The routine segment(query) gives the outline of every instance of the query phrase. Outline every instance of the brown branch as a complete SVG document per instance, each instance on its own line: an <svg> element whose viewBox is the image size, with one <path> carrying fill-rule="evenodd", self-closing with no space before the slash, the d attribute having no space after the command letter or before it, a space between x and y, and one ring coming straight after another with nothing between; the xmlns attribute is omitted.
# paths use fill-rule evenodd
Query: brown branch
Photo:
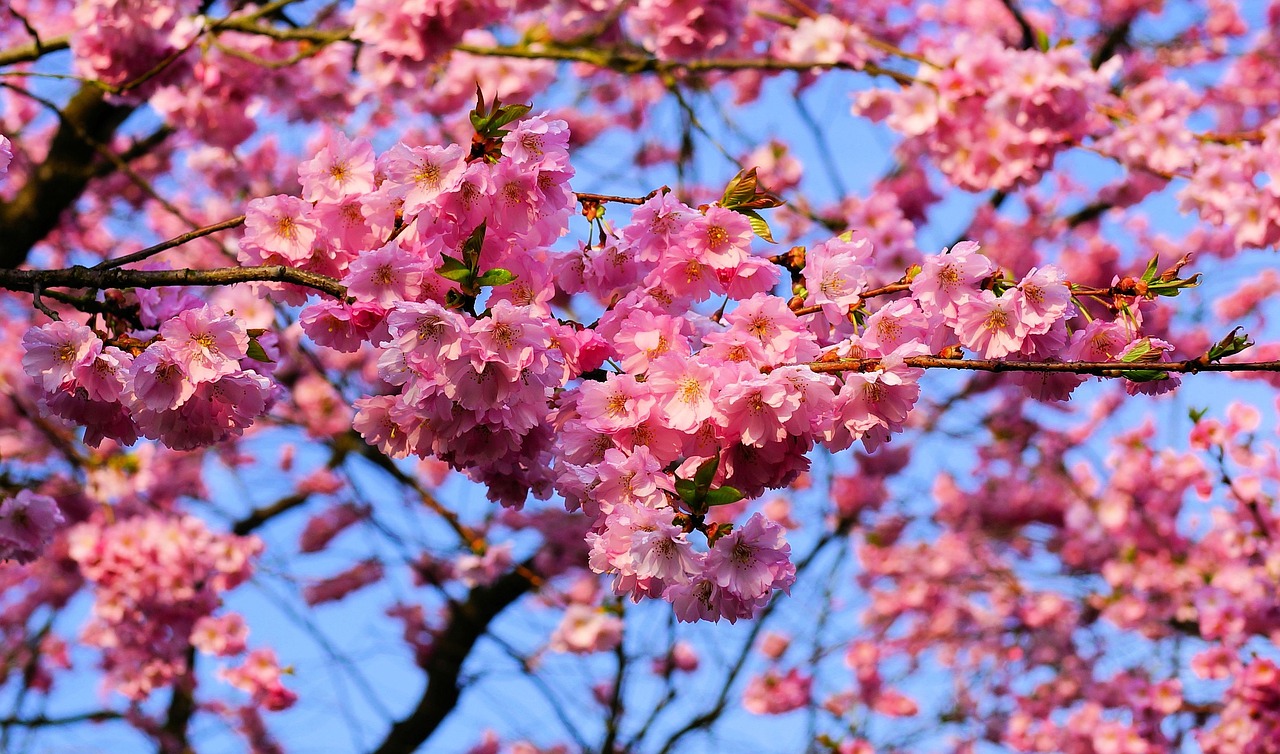
<svg viewBox="0 0 1280 754"><path fill-rule="evenodd" d="M803 72L818 69L835 69L860 71L872 75L884 75L903 85L913 84L915 79L908 74L869 63L860 67L844 62L796 62L770 58L718 58L683 61L666 61L646 56L588 49L553 48L533 49L527 47L505 46L490 47L462 44L454 47L456 51L479 56L583 62L627 74L648 73L670 74L683 73L725 72L749 70L780 72L788 71Z"/></svg>
<svg viewBox="0 0 1280 754"><path fill-rule="evenodd" d="M120 257L104 261L92 268L96 270L112 269L145 259L156 254L222 230L238 227L245 222L245 214L234 218L193 230L142 250Z"/></svg>
<svg viewBox="0 0 1280 754"><path fill-rule="evenodd" d="M149 288L173 286L217 286L251 282L273 282L290 283L313 289L339 299L346 299L346 288L338 281L323 275L283 266L230 267L200 270L191 269L157 270L103 269L75 266L70 268L50 270L20 270L0 269L0 289L31 291L37 286L100 290L131 288Z"/></svg>
<svg viewBox="0 0 1280 754"><path fill-rule="evenodd" d="M1036 31L1014 0L1000 0L1017 24L1021 32L1021 48L1024 50L1030 50L1035 48L1037 43L1037 33Z"/></svg>
<svg viewBox="0 0 1280 754"><path fill-rule="evenodd" d="M1023 372L1064 373L1119 377L1123 372L1144 371L1157 371L1175 373L1222 372L1280 372L1280 361L1240 362L1213 362L1204 357L1180 361L1160 362L1133 362L1111 361L1096 362L1076 361L1017 361L994 359L964 359L933 356L913 356L902 359L904 366L927 369L952 369L991 372ZM882 358L863 358L811 363L806 365L816 373L861 372L873 371L881 367Z"/></svg>
<svg viewBox="0 0 1280 754"><path fill-rule="evenodd" d="M47 54L69 48L69 36L61 36L55 38L39 41L23 46L0 51L0 66L5 66L34 61Z"/></svg>
<svg viewBox="0 0 1280 754"><path fill-rule="evenodd" d="M532 567L532 560L526 560L521 566L499 578L492 584L471 589L464 602L450 602L448 621L433 642L431 655L425 666L428 677L427 686L415 707L406 717L395 723L373 754L409 754L419 750L456 706L461 696L459 680L463 665L478 640L487 632L489 624L505 609L535 587L523 573Z"/></svg>
<svg viewBox="0 0 1280 754"><path fill-rule="evenodd" d="M5 231L0 241L0 268L17 268L25 261L30 249L56 227L63 213L80 197L91 178L101 173L96 160L99 145L107 143L117 128L134 110L133 105L108 103L101 88L87 84L82 86L64 107L57 111L60 124L50 144L45 161L34 168L29 178L12 200L0 204L0 225Z"/></svg>
<svg viewBox="0 0 1280 754"><path fill-rule="evenodd" d="M123 715L118 712L105 710L54 717L39 715L28 717L14 717L0 718L0 728L18 727L29 728L54 727L79 724L86 722L101 722L122 719Z"/></svg>
<svg viewBox="0 0 1280 754"><path fill-rule="evenodd" d="M639 206L655 196L661 191L670 190L664 187L650 192L642 197L629 197L582 192L575 192L576 199L582 203L618 203Z"/></svg>

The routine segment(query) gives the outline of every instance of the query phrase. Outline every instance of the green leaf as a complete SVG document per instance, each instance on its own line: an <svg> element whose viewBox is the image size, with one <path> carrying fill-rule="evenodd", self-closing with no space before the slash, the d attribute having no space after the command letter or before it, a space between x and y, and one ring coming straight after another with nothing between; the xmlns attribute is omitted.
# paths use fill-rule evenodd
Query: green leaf
<svg viewBox="0 0 1280 754"><path fill-rule="evenodd" d="M1120 360L1127 363L1131 363L1146 360L1151 353L1156 350L1152 348L1148 339L1144 338L1122 355ZM1155 357L1158 357L1160 351L1156 351Z"/></svg>
<svg viewBox="0 0 1280 754"><path fill-rule="evenodd" d="M464 282L472 277L472 271L461 261L449 255L443 255L443 265L436 271L443 277L458 282Z"/></svg>
<svg viewBox="0 0 1280 754"><path fill-rule="evenodd" d="M256 361L267 363L274 363L256 337L250 337L246 353L247 357Z"/></svg>
<svg viewBox="0 0 1280 754"><path fill-rule="evenodd" d="M477 271L478 267L478 262L482 247L486 230L486 221L482 221L468 237L464 243L462 249L463 256L462 263L473 273Z"/></svg>
<svg viewBox="0 0 1280 754"><path fill-rule="evenodd" d="M479 276L475 281L475 286L493 286L504 285L512 282L516 279L516 275L509 270L502 268L494 268Z"/></svg>
<svg viewBox="0 0 1280 754"><path fill-rule="evenodd" d="M490 120L488 127L491 131L494 129L499 129L515 121L527 114L532 109L530 105L517 104L502 107L497 112Z"/></svg>
<svg viewBox="0 0 1280 754"><path fill-rule="evenodd" d="M1200 409L1191 408L1188 412L1189 418L1195 423L1199 423L1208 412L1208 407Z"/></svg>
<svg viewBox="0 0 1280 754"><path fill-rule="evenodd" d="M1156 279L1158 272L1159 255L1157 253L1150 261L1141 278L1145 282L1149 283Z"/></svg>
<svg viewBox="0 0 1280 754"><path fill-rule="evenodd" d="M1152 282L1148 288L1148 292L1157 296L1174 297L1178 296L1182 289L1196 287L1200 284L1202 277L1201 273L1197 273L1190 278Z"/></svg>
<svg viewBox="0 0 1280 754"><path fill-rule="evenodd" d="M722 486L716 489L708 491L704 499L705 503L708 507L731 504L741 500L745 497L740 491L733 487L729 486Z"/></svg>
<svg viewBox="0 0 1280 754"><path fill-rule="evenodd" d="M1044 30L1036 30L1035 34L1037 47L1040 52L1048 52L1051 48L1051 44L1049 36Z"/></svg>
<svg viewBox="0 0 1280 754"><path fill-rule="evenodd" d="M738 212L748 217L753 232L768 243L776 243L771 234L770 229L766 221L756 211L748 209L739 209Z"/></svg>
<svg viewBox="0 0 1280 754"><path fill-rule="evenodd" d="M677 478L675 482L675 488L678 495L684 502L692 507L696 504L697 492L697 488L693 480Z"/></svg>
<svg viewBox="0 0 1280 754"><path fill-rule="evenodd" d="M1149 370L1127 370L1121 372L1121 376L1133 382L1150 382L1163 380L1169 377L1168 372L1148 369Z"/></svg>
<svg viewBox="0 0 1280 754"><path fill-rule="evenodd" d="M1242 327L1235 327L1226 337L1210 348L1207 357L1208 361L1214 362L1239 353L1254 345L1247 334L1240 334Z"/></svg>
<svg viewBox="0 0 1280 754"><path fill-rule="evenodd" d="M693 480L698 490L705 492L709 487L718 469L719 461L719 453L704 462L698 467Z"/></svg>

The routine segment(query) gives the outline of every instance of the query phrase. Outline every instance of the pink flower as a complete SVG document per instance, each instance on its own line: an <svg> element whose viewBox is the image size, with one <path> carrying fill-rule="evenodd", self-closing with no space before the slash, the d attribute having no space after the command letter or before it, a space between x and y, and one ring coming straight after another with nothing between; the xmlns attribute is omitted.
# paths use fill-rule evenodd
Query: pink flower
<svg viewBox="0 0 1280 754"><path fill-rule="evenodd" d="M531 163L539 169L560 169L567 166L569 161L568 152L569 132L568 125L565 121L557 119L548 120L545 112L537 116L528 117L518 122L503 139L503 154L518 163Z"/></svg>
<svg viewBox="0 0 1280 754"><path fill-rule="evenodd" d="M741 526L717 540L706 557L706 573L719 586L746 601L766 596L774 589L788 589L795 580L795 567L790 561L790 546L786 541L783 529L777 524L764 518L761 514L755 513Z"/></svg>
<svg viewBox="0 0 1280 754"><path fill-rule="evenodd" d="M244 651L248 634L248 628L242 615L232 612L216 617L203 615L194 624L190 639L192 646L203 653L223 657L236 655Z"/></svg>
<svg viewBox="0 0 1280 754"><path fill-rule="evenodd" d="M227 315L218 307L209 305L184 311L160 326L160 335L171 345L175 357L181 361L185 372L195 383L213 381L237 371L239 367L239 360L246 357L249 339L241 322Z"/></svg>
<svg viewBox="0 0 1280 754"><path fill-rule="evenodd" d="M752 678L743 693L743 705L748 711L758 715L771 714L781 714L802 708L810 702L812 678L794 668L783 675L772 669Z"/></svg>
<svg viewBox="0 0 1280 754"><path fill-rule="evenodd" d="M219 671L218 676L235 687L252 695L254 703L272 711L279 711L291 707L297 699L296 694L284 687L281 679L283 674L273 650L269 649L259 649L251 652L242 665Z"/></svg>
<svg viewBox="0 0 1280 754"><path fill-rule="evenodd" d="M469 554L459 557L455 564L455 574L467 586L472 588L491 584L499 578L513 563L511 542L489 546L483 554Z"/></svg>
<svg viewBox="0 0 1280 754"><path fill-rule="evenodd" d="M568 652L576 654L589 654L595 652L608 651L618 646L621 641L623 624L617 616L587 605L573 604L568 607L561 623L553 633L549 646L553 651Z"/></svg>
<svg viewBox="0 0 1280 754"><path fill-rule="evenodd" d="M409 147L403 144L398 144L385 154L385 168L388 184L393 187L393 195L403 199L403 210L406 217L416 216L428 207L437 205L444 195L457 189L466 165L462 148L456 145L445 147L432 146L420 147Z"/></svg>
<svg viewBox="0 0 1280 754"><path fill-rule="evenodd" d="M28 563L35 559L50 541L56 528L66 522L56 502L50 497L25 489L0 503L0 561L15 560L20 563Z"/></svg>
<svg viewBox="0 0 1280 754"><path fill-rule="evenodd" d="M799 407L800 396L788 380L761 375L737 381L721 390L717 401L726 433L739 438L742 444L758 447L783 440L787 435L785 424Z"/></svg>
<svg viewBox="0 0 1280 754"><path fill-rule="evenodd" d="M990 291L979 291L977 297L971 297L958 306L956 317L956 333L964 347L988 359L1003 357L1020 350L1028 332L1027 325L1020 319L1022 293L1016 289L1010 289L998 298Z"/></svg>
<svg viewBox="0 0 1280 754"><path fill-rule="evenodd" d="M648 419L655 400L648 385L637 381L634 376L610 374L605 383L591 382L582 385L578 409L583 422L588 428L600 432L611 433L637 425Z"/></svg>
<svg viewBox="0 0 1280 754"><path fill-rule="evenodd" d="M641 578L655 579L665 584L687 583L691 576L702 572L702 556L695 552L685 533L679 528L671 525L667 516L667 522L657 518L648 526L637 530L632 536L630 554L635 575Z"/></svg>
<svg viewBox="0 0 1280 754"><path fill-rule="evenodd" d="M23 369L33 379L37 380L46 392L55 391L74 382L74 372L92 364L102 350L102 341L86 326L66 321L55 321L30 330L24 334L22 342L25 352L22 358Z"/></svg>
<svg viewBox="0 0 1280 754"><path fill-rule="evenodd" d="M150 346L134 359L128 373L128 390L133 400L154 411L162 411L177 408L195 392L195 384L187 375L185 363L174 344L164 341L160 341Z"/></svg>
<svg viewBox="0 0 1280 754"><path fill-rule="evenodd" d="M311 305L304 309L299 319L303 332L319 345L349 353L357 352L362 344L372 339L374 333L383 322L384 309L376 303L359 302L352 304L327 300Z"/></svg>
<svg viewBox="0 0 1280 754"><path fill-rule="evenodd" d="M813 246L806 254L804 277L807 293L805 304L809 306L820 306L828 323L833 324L840 322L848 313L851 308L860 302L860 294L867 286L867 278L863 263L869 261L872 250L871 244L864 234L855 233L849 235L849 240L834 239Z"/></svg>
<svg viewBox="0 0 1280 754"><path fill-rule="evenodd" d="M314 158L300 164L298 170L302 191L302 198L309 202L321 202L334 203L348 197L370 193L376 188L374 173L375 162L373 148L367 140L361 139L350 141L341 131L330 131L325 146L317 152Z"/></svg>
<svg viewBox="0 0 1280 754"><path fill-rule="evenodd" d="M242 245L252 261L265 262L272 255L277 255L287 262L296 265L304 263L311 259L314 245L322 229L318 223L311 215L311 207L300 198L284 195L275 195L250 201L246 209L245 234Z"/></svg>
<svg viewBox="0 0 1280 754"><path fill-rule="evenodd" d="M950 318L956 317L959 305L978 294L977 284L995 271L995 266L989 258L978 253L978 244L970 241L963 241L937 255L925 257L921 270L911 282L911 295L919 302L926 313L940 313Z"/></svg>
<svg viewBox="0 0 1280 754"><path fill-rule="evenodd" d="M748 218L740 213L717 206L711 206L704 215L695 216L685 226L681 234L683 242L699 260L717 269L736 267L749 253L753 233Z"/></svg>
<svg viewBox="0 0 1280 754"><path fill-rule="evenodd" d="M713 415L719 383L716 370L697 359L689 359L676 354L669 354L656 360L650 365L647 383L658 402L657 416L660 422L673 429L683 432L692 432Z"/></svg>
<svg viewBox="0 0 1280 754"><path fill-rule="evenodd" d="M0 176L7 172L13 156L11 141L6 137L0 134Z"/></svg>
<svg viewBox="0 0 1280 754"><path fill-rule="evenodd" d="M1075 309L1063 270L1053 265L1047 265L1039 268L1032 268L1017 286L1023 295L1019 298L1019 318L1027 328L1029 334L1037 335L1046 333L1058 319L1073 317Z"/></svg>
<svg viewBox="0 0 1280 754"><path fill-rule="evenodd" d="M350 296L362 302L373 303L388 309L399 301L415 301L422 292L424 275L428 272L427 266L416 256L402 249L398 238L377 250L359 255L349 266L347 274L343 279Z"/></svg>

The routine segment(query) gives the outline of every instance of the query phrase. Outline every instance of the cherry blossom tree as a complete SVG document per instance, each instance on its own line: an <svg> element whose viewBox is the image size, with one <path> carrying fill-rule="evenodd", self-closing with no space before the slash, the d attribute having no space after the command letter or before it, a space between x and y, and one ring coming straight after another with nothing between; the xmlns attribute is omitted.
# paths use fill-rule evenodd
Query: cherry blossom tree
<svg viewBox="0 0 1280 754"><path fill-rule="evenodd" d="M1280 233L1280 3L1215 0L722 0L219 0L11 0L0 8L0 476L0 749L144 751L593 752L757 751L1275 754L1280 751L1280 341L1276 249Z"/></svg>

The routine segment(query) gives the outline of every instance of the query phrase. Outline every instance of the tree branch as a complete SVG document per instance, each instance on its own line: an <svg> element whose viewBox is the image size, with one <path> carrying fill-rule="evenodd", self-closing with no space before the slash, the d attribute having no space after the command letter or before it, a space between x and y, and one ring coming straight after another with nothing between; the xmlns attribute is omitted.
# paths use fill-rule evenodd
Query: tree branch
<svg viewBox="0 0 1280 754"><path fill-rule="evenodd" d="M533 588L533 583L523 574L533 566L531 558L487 587L479 586L469 591L466 601L451 603L448 623L436 637L426 668L429 682L414 710L405 718L395 723L373 754L412 754L430 738L440 724L453 710L462 694L458 681L463 665L478 639L485 634L491 621L507 607Z"/></svg>
<svg viewBox="0 0 1280 754"><path fill-rule="evenodd" d="M231 267L200 270L190 269L166 270L101 269L76 266L70 268L51 270L22 270L0 269L0 289L31 291L37 286L95 289L151 288L173 286L217 286L251 282L273 282L290 283L313 289L339 299L346 299L346 288L338 281L326 276L284 266Z"/></svg>
<svg viewBox="0 0 1280 754"><path fill-rule="evenodd" d="M1174 373L1225 372L1280 372L1280 361L1240 362L1214 362L1203 358L1165 362L1134 362L1112 361L1096 362L1074 361L1015 361L995 359L965 359L934 356L913 356L902 359L904 366L927 369L951 369L992 372L1027 372L1064 373L1119 377L1124 372L1153 370ZM872 371L881 368L882 358L863 358L811 363L807 367L817 373L860 372Z"/></svg>
<svg viewBox="0 0 1280 754"><path fill-rule="evenodd" d="M16 268L24 262L31 248L56 227L64 210L72 206L83 192L90 179L101 173L96 160L99 145L107 143L118 127L135 110L132 105L113 104L106 101L104 92L98 87L86 83L58 113L60 124L50 144L45 161L34 168L29 178L12 200L0 204L0 226L5 230L0 242L0 268Z"/></svg>

